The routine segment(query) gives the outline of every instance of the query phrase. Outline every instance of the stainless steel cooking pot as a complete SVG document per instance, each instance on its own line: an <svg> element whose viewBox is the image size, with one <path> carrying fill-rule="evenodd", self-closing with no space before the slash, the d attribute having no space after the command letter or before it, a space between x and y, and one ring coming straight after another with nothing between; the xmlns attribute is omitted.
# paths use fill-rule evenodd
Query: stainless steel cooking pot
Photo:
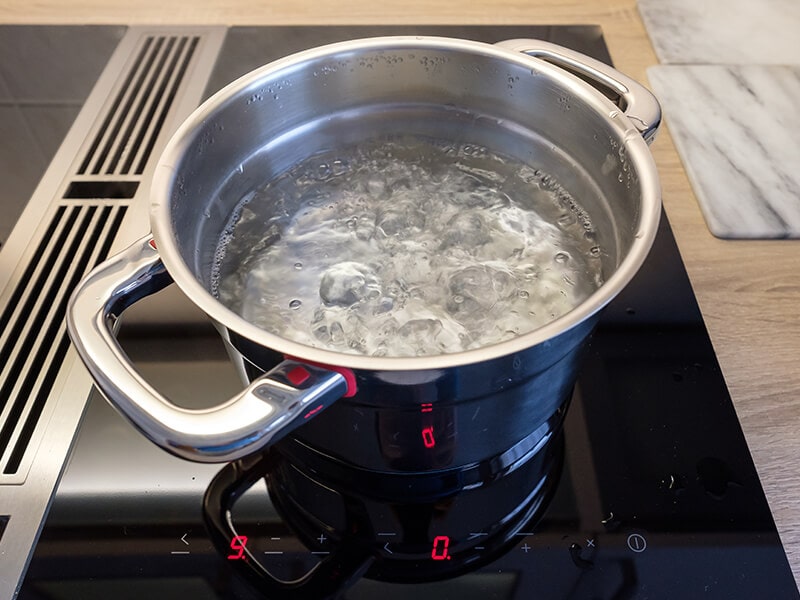
<svg viewBox="0 0 800 600"><path fill-rule="evenodd" d="M353 434L352 421L367 408L389 408L399 414L433 412L450 417L411 440L428 448L458 436L457 423L471 423L468 446L488 457L523 440L561 409L575 379L581 349L601 310L632 278L648 253L660 215L660 196L655 166L648 148L661 119L658 103L646 89L605 64L560 47L533 40L513 40L494 45L455 39L420 37L387 37L352 41L313 49L278 60L235 81L200 106L177 131L156 165L151 193L151 235L99 266L74 291L68 313L68 328L74 344L104 396L147 437L173 454L201 462L228 461L257 451L304 423L297 436L313 432L307 442L335 455L338 438ZM605 283L582 304L542 328L508 341L460 353L401 358L354 355L307 347L264 331L223 306L210 291L216 246L235 205L249 191L318 150L391 132L433 134L478 144L533 162L580 200L602 248ZM139 299L173 282L216 323L233 358L253 380L242 393L210 410L188 410L174 406L138 375L115 340L113 327L123 311ZM399 468L410 470L440 466L435 460L413 456ZM377 453L406 452L383 448L380 434L374 443ZM444 461L473 461L469 453L456 460L452 451ZM369 463L363 452L343 459ZM334 402L322 419L311 419Z"/></svg>

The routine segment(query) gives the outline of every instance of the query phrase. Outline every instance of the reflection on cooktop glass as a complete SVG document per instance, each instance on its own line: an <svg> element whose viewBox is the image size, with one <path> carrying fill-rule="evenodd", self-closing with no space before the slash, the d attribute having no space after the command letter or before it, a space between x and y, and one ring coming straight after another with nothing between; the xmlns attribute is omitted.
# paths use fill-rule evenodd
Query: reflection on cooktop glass
<svg viewBox="0 0 800 600"><path fill-rule="evenodd" d="M423 396L411 409L367 408L343 423L327 411L265 452L223 465L194 464L172 457L148 442L94 393L19 594L20 600L126 598L258 599L508 599L799 598L797 589L667 220L663 214L654 249L634 281L607 307L588 345L578 380L566 403L525 435L509 434L523 417L504 405L471 406L469 412L432 404ZM443 35L488 41L527 37L548 40L611 62L600 29L595 26L240 27L229 29L205 93L206 97L245 72L291 52L339 40L389 34ZM212 325L146 327L122 323L120 342L145 378L180 405L198 407L238 392L242 385ZM479 428L496 430L492 444L476 445L474 432Z"/></svg>

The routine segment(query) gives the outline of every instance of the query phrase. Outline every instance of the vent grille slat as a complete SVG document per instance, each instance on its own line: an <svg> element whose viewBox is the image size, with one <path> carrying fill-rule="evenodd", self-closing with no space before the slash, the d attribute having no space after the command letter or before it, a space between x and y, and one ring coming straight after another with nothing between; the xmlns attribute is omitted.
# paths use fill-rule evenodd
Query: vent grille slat
<svg viewBox="0 0 800 600"><path fill-rule="evenodd" d="M113 140L115 148L109 160L105 168L105 175L115 174L123 154L130 147L135 128L141 125L141 118L149 104L153 101L154 91L157 87L160 79L164 77L166 65L173 51L176 41L176 37L170 37L159 54L157 61L151 69L145 82L140 90L134 106L126 113L124 121L124 132ZM121 173L125 173L124 169Z"/></svg>
<svg viewBox="0 0 800 600"><path fill-rule="evenodd" d="M128 94L121 108L115 116L114 122L105 140L102 149L95 160L91 172L94 175L99 175L106 160L112 148L116 144L123 143L120 138L120 134L126 117L130 114L131 109L137 98L160 53L164 42L164 38L158 38L155 43L133 86L128 90Z"/></svg>
<svg viewBox="0 0 800 600"><path fill-rule="evenodd" d="M180 82L182 78L177 76L177 68L187 46L187 38L181 38L171 56L169 64L163 73L145 116L141 119L132 142L128 145L121 168L122 173L129 174L135 161L148 135L152 137L153 131L157 131L161 128L151 128L157 115L167 113L170 106L165 106L164 100L167 95L168 87L176 81Z"/></svg>
<svg viewBox="0 0 800 600"><path fill-rule="evenodd" d="M5 452L10 445L11 448L7 458L3 460L3 475L14 475L18 470L31 436L39 420L53 383L60 369L51 367L45 371L44 380L39 387L34 402L17 401L18 406L14 410L0 432L0 451ZM70 343L66 332L62 332L58 346L55 352L43 352L48 349L41 346L33 364L49 363L60 366L64 359ZM30 398L31 392L26 389L19 395L26 394L25 398ZM10 444L12 436L17 438L14 444ZM33 388L26 379L26 388ZM28 408L24 412L20 407ZM41 356L46 353L50 356Z"/></svg>
<svg viewBox="0 0 800 600"><path fill-rule="evenodd" d="M57 238L43 238L37 251L43 260L39 264L31 263L28 268L30 276L20 280L13 296L18 298L16 305L10 303L7 307L14 324L10 327L4 326L0 339L0 372L3 383L0 387L0 414L10 395L10 389L18 361L9 362L17 343L24 340L23 331L30 326L29 314L31 315L45 290L47 281L51 277L58 259L58 249L66 244L78 215L77 211L71 211L63 222L56 223ZM55 217L59 220L66 213L60 210Z"/></svg>
<svg viewBox="0 0 800 600"><path fill-rule="evenodd" d="M104 120L99 130L78 169L77 174L81 175L86 174L93 159L112 121L119 111L120 106L127 95L132 83L144 60L148 53L153 42L153 37L149 36L145 40L141 48L137 54L132 67L129 71Z"/></svg>
<svg viewBox="0 0 800 600"><path fill-rule="evenodd" d="M12 295L9 299L3 312L0 316L0 342L2 342L2 336L11 320L12 315L17 309L19 305L26 288L20 285L14 291ZM22 281L30 281L36 269L41 263L42 256L46 249L47 243L40 243L37 248L22 277ZM64 206L59 206L56 213L42 239L46 241L53 239L56 231L66 209ZM0 365L4 364L4 360L0 360ZM2 413L2 404L0 404L0 413Z"/></svg>
<svg viewBox="0 0 800 600"><path fill-rule="evenodd" d="M15 474L19 469L32 436L42 414L53 384L69 347L64 320L70 293L85 274L105 257L124 217L126 206L109 206L101 207L94 206L73 206L56 212L47 231L56 231L63 225L54 244L45 237L39 246L45 249L36 253L41 256L37 278L20 280L18 286L31 288L20 292L15 290L14 295L26 299L11 331L0 348L0 356L13 359L3 374L0 401L5 408L0 429L0 465L3 475Z"/></svg>
<svg viewBox="0 0 800 600"><path fill-rule="evenodd" d="M170 88L158 113L158 117L150 128L148 137L148 141L144 148L135 171L135 175L142 175L152 152L159 134L169 113L195 53L200 39L199 37L193 37L189 43L187 51L182 60L177 73L172 80Z"/></svg>

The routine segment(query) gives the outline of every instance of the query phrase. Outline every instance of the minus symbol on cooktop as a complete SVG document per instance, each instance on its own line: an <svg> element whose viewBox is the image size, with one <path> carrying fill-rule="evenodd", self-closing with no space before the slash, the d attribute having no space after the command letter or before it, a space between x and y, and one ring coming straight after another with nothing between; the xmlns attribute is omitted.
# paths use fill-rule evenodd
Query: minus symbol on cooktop
<svg viewBox="0 0 800 600"><path fill-rule="evenodd" d="M327 555L331 553L327 551L326 551L312 551L311 554L314 555Z"/></svg>
<svg viewBox="0 0 800 600"><path fill-rule="evenodd" d="M535 534L531 532L520 532L514 535L521 536L531 536Z"/></svg>
<svg viewBox="0 0 800 600"><path fill-rule="evenodd" d="M264 554L271 555L282 555L283 553L283 551L265 551Z"/></svg>
<svg viewBox="0 0 800 600"><path fill-rule="evenodd" d="M187 555L191 553L188 551L172 551L171 554L174 555Z"/></svg>
<svg viewBox="0 0 800 600"><path fill-rule="evenodd" d="M279 541L282 539L279 537L271 537L270 540L273 541Z"/></svg>
<svg viewBox="0 0 800 600"><path fill-rule="evenodd" d="M380 532L376 534L378 535L376 536L396 536L396 533L392 532Z"/></svg>

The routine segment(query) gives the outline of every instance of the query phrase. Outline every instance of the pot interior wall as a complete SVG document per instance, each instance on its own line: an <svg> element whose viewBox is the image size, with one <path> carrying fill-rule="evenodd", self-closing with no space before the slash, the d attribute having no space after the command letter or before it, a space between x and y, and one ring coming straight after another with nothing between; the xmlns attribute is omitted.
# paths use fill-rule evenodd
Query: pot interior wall
<svg viewBox="0 0 800 600"><path fill-rule="evenodd" d="M211 271L216 258L218 241L241 199L302 159L324 150L387 134L419 134L453 142L482 145L499 154L510 155L551 176L582 205L594 225L603 255L605 276L609 275L623 258L638 228L639 195L636 165L626 160L624 130L607 118L608 105L582 83L557 68L523 56L503 58L476 45L468 52L440 47L385 46L351 52L313 53L304 61L284 61L250 75L249 84L234 83L238 90L226 99L212 98L214 109L202 108L191 118L196 121L183 142L185 151L176 171L170 201L171 220L183 259L206 289L211 289ZM291 214L294 206L281 206Z"/></svg>

